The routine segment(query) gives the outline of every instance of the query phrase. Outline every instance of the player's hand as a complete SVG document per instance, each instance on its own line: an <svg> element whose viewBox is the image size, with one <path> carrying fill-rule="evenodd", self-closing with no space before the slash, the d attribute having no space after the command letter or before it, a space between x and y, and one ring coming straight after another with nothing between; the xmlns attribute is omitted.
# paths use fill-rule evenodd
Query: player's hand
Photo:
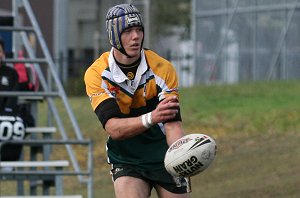
<svg viewBox="0 0 300 198"><path fill-rule="evenodd" d="M178 112L179 103L177 97L175 96L171 96L173 97L168 97L159 103L155 110L152 111L152 123L154 124L166 121L174 118Z"/></svg>

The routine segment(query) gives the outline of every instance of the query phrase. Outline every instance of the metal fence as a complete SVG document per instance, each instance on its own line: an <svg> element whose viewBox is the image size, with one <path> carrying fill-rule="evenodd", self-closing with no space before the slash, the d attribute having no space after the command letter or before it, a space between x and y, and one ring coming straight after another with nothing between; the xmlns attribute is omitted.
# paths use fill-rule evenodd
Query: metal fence
<svg viewBox="0 0 300 198"><path fill-rule="evenodd" d="M194 47L195 79L195 83L231 83L247 81L268 80L291 80L300 79L300 39L299 35L300 29L300 2L296 0L226 0L222 1L216 0L193 0L192 4L193 34Z"/></svg>

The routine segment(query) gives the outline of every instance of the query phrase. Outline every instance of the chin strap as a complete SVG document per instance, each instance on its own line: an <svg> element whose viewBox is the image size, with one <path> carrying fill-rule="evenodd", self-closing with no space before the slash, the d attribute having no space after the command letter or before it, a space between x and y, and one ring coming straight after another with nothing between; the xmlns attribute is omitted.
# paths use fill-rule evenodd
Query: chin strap
<svg viewBox="0 0 300 198"><path fill-rule="evenodd" d="M132 58L132 56L128 55L123 47L120 49L119 50L122 54L126 55L127 58Z"/></svg>

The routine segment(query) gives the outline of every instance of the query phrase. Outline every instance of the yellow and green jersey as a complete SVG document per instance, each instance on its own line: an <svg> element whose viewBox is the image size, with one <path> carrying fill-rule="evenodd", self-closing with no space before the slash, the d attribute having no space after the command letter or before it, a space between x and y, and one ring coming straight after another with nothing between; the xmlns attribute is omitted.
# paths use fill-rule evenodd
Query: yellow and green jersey
<svg viewBox="0 0 300 198"><path fill-rule="evenodd" d="M137 69L134 79L129 76L124 74L114 59L112 51L102 54L87 70L84 78L86 86L86 92L90 99L91 105L94 111L106 101L112 98L116 100L123 117L136 117L154 110L160 101L169 96L178 96L178 82L176 72L172 64L155 53L150 50L141 50L141 62ZM165 153L168 148L166 140L163 122L153 126L145 132L132 138L124 140L113 140L109 137L107 144L107 148L108 162L114 164L123 164L134 165L144 169L162 168Z"/></svg>

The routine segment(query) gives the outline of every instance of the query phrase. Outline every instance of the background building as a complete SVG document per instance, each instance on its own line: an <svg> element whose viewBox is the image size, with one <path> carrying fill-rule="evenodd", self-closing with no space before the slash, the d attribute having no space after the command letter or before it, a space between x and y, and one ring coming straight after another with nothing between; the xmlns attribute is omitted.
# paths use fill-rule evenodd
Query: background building
<svg viewBox="0 0 300 198"><path fill-rule="evenodd" d="M298 33L300 28L298 21L300 17L299 10L300 3L296 0L256 0L252 1L242 0L229 0L223 1L213 0L209 1L201 0L187 0L181 5L176 0L176 6L181 7L187 6L190 13L190 31L177 21L169 26L162 25L159 32L155 28L158 22L153 20L161 13L165 14L166 10L160 11L156 0L47 0L39 1L29 0L42 30L43 34L56 63L58 71L64 83L68 82L68 76L80 77L85 69L103 52L110 48L105 27L105 16L108 9L116 4L131 2L139 8L143 14L145 25L145 39L144 46L148 48L153 49L166 58L173 62L178 72L181 86L189 86L200 83L233 83L246 81L267 80L279 80L300 79L299 57L300 45ZM1 0L0 7L2 15L7 15L11 9L13 0ZM174 18L180 14L174 12L170 12ZM22 22L25 26L27 21L25 16ZM168 5L171 1L163 1ZM168 29L170 34L166 33Z"/></svg>

